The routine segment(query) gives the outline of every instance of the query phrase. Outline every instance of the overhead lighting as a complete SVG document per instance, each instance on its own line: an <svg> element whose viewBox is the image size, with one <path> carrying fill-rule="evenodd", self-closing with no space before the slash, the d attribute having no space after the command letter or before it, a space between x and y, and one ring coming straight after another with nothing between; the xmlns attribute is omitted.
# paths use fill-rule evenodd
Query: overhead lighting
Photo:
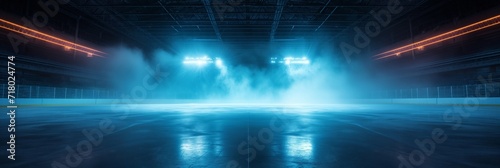
<svg viewBox="0 0 500 168"><path fill-rule="evenodd" d="M204 57L185 57L184 62L183 60L183 64L191 65L195 65L202 66L208 64L213 63L213 60L210 58L206 56L202 56Z"/></svg>
<svg viewBox="0 0 500 168"><path fill-rule="evenodd" d="M40 40L53 44L63 47L64 49L65 50L70 51L68 50L73 50L87 54L88 57L97 56L103 57L106 53L103 52L92 48L88 47L75 43L53 36L22 26L8 21L3 19L0 19L0 28L1 28L20 34Z"/></svg>
<svg viewBox="0 0 500 168"><path fill-rule="evenodd" d="M277 58L278 57L273 57L269 60L272 60L270 62L271 64L275 64L279 62Z"/></svg>
<svg viewBox="0 0 500 168"><path fill-rule="evenodd" d="M273 64L277 64L294 65L306 65L310 64L310 60L306 57L305 56L301 57L293 57L289 56L282 59L278 59L277 57L272 57L270 63Z"/></svg>
<svg viewBox="0 0 500 168"><path fill-rule="evenodd" d="M500 15L498 15L472 24L453 30L426 39L394 49L375 55L376 59L382 59L394 56L398 56L403 53L411 51L416 49L419 50L423 50L427 46L431 45L451 39L475 32L481 30L500 24Z"/></svg>
<svg viewBox="0 0 500 168"><path fill-rule="evenodd" d="M223 61L219 58L218 59L217 57L215 62L217 66L222 66L223 65Z"/></svg>
<svg viewBox="0 0 500 168"><path fill-rule="evenodd" d="M306 64L304 65L310 64L310 60L306 57L286 57L285 59L284 57L285 63L285 64L289 65L294 64Z"/></svg>

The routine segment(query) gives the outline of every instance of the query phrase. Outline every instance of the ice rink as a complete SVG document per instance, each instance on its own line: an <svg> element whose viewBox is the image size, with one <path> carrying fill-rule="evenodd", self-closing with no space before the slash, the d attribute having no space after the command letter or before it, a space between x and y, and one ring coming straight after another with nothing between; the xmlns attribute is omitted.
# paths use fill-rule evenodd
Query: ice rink
<svg viewBox="0 0 500 168"><path fill-rule="evenodd" d="M250 167L254 168L271 167L302 167L307 168L340 167L344 168L357 167L403 168L418 167L436 168L445 167L497 167L500 163L500 114L500 106L446 106L402 105L288 105L232 104L169 104L163 105L76 106L19 107L16 116L16 161L6 165L5 161L0 164L1 168L10 167L117 167L121 168L136 167L150 168L167 167L189 168L194 167Z"/></svg>

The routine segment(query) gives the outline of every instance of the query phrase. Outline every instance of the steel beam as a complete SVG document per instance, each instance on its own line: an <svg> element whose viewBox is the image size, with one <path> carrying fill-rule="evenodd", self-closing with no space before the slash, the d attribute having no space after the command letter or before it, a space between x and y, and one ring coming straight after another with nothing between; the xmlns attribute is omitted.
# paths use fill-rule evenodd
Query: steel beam
<svg viewBox="0 0 500 168"><path fill-rule="evenodd" d="M222 41L221 33L220 32L217 23L215 19L215 16L211 6L210 0L203 0L204 5L208 15L210 21L212 25L218 40Z"/></svg>
<svg viewBox="0 0 500 168"><path fill-rule="evenodd" d="M141 43L145 46L152 46L150 45L161 47L166 49L173 54L177 52L169 45L168 45L156 38L148 32L143 29L139 27L131 21L127 20L126 17L121 15L116 11L108 7L103 7L103 2L94 0L88 0L87 3L92 3L94 7L88 8L90 7L82 7L83 5L76 4L75 2L70 2L69 4L74 7L86 13L94 19L100 21L100 23L106 27L114 29L119 32L121 32L128 37L133 40L139 41ZM109 20L106 19L106 17L99 17L94 15L96 10L101 10L105 14L114 21L114 24L109 24ZM91 9L93 8L97 8L93 12ZM128 27L124 30L123 27ZM146 42L153 42L151 43L144 43ZM142 34L141 36L137 33ZM118 27L122 27L121 29Z"/></svg>
<svg viewBox="0 0 500 168"><path fill-rule="evenodd" d="M270 35L270 40L273 41L276 33L276 31L279 25L280 20L285 3L286 5L286 0L277 0L277 6L274 18Z"/></svg>
<svg viewBox="0 0 500 168"><path fill-rule="evenodd" d="M324 10L329 4L331 1L332 0L329 0L321 10L319 13L321 14Z"/></svg>
<svg viewBox="0 0 500 168"><path fill-rule="evenodd" d="M178 26L182 28L182 27L179 23L173 16L166 8L161 2L162 1L158 1L158 2L162 8L173 20L174 22L175 20L175 22ZM177 31L175 28L174 29Z"/></svg>
<svg viewBox="0 0 500 168"><path fill-rule="evenodd" d="M336 6L325 19L315 30L316 31L318 31L324 24L331 16L336 10L338 7L339 6Z"/></svg>

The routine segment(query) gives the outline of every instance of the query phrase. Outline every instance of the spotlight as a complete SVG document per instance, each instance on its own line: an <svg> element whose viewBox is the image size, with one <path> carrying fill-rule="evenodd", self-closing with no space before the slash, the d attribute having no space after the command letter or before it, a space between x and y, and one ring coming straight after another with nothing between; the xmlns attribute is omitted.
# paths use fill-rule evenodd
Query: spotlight
<svg viewBox="0 0 500 168"><path fill-rule="evenodd" d="M185 65L194 65L199 67L203 67L210 64L214 64L215 66L219 68L224 67L224 64L222 59L218 57L212 58L208 56L204 55L206 56L196 57L191 57L189 56L184 58L183 62L181 62Z"/></svg>
<svg viewBox="0 0 500 168"><path fill-rule="evenodd" d="M271 63L273 64L278 63L288 65L308 65L310 64L310 60L306 57L305 56L301 57L294 57L288 56L284 58L280 60L279 60L275 57L271 58Z"/></svg>
<svg viewBox="0 0 500 168"><path fill-rule="evenodd" d="M271 57L270 61L271 59L270 63L271 61L271 64L273 64L277 63L277 59L278 61L277 57Z"/></svg>
<svg viewBox="0 0 500 168"><path fill-rule="evenodd" d="M204 57L185 57L183 63L184 64L189 65L193 65L204 66L204 65L213 63L213 60L207 56L202 56Z"/></svg>
<svg viewBox="0 0 500 168"><path fill-rule="evenodd" d="M217 57L215 62L217 66L222 66L223 65L223 61L219 58L218 59Z"/></svg>

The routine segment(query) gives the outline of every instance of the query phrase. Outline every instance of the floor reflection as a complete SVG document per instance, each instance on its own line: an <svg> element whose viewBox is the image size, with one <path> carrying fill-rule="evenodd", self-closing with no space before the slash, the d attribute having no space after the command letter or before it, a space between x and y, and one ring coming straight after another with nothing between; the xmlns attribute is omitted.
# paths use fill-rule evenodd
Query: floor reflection
<svg viewBox="0 0 500 168"><path fill-rule="evenodd" d="M303 159L308 159L308 160L313 158L313 152L314 148L312 142L312 138L309 136L287 136L286 139L286 153L287 157L297 157Z"/></svg>
<svg viewBox="0 0 500 168"><path fill-rule="evenodd" d="M202 156L206 153L207 149L206 142L205 136L196 136L194 137L187 137L182 139L181 142L180 148L181 156L183 160L192 160Z"/></svg>
<svg viewBox="0 0 500 168"><path fill-rule="evenodd" d="M221 139L224 138L219 133L222 128L220 122L195 122L202 120L204 117L193 115L183 115L182 122L180 127L183 133L179 138L177 146L178 150L179 162L183 165L190 165L196 167L204 165L212 160L222 154L222 149L223 143Z"/></svg>
<svg viewBox="0 0 500 168"><path fill-rule="evenodd" d="M20 144L16 150L20 151L16 162L5 162L0 160L0 168L20 167L27 168L51 167L53 163L61 163L65 167L91 168L96 167L121 167L125 168L146 167L206 168L229 167L253 168L304 167L326 168L333 167L367 167L394 168L401 167L398 156L403 156L408 161L412 151L423 151L414 141L432 138L433 129L442 127L449 139L445 143L435 144L435 152L430 156L425 155L425 160L419 167L498 167L500 154L499 133L500 129L498 107L483 107L468 118L464 119L461 127L453 131L450 123L443 121L443 113L452 106L372 106L372 110L356 108L347 112L333 108L328 111L320 108L306 108L282 113L276 108L237 109L229 108L224 111L214 108L205 113L192 109L193 113L179 112L175 110L158 109L166 112L152 113L148 110L132 112L123 121L116 112L107 112L108 107L93 107L23 108L23 113L16 115L24 121L19 125L16 143ZM74 158L82 148L78 146L82 142L90 141L88 136L82 134L82 129L99 130L102 119L110 118L117 131L112 134L103 136L101 144L92 148L91 155L84 158L78 166L70 166L65 158ZM282 131L273 131L273 140L267 143L258 139L260 130L267 129L275 116L287 122ZM246 143L246 148L255 149L256 158L249 162L247 159L251 154L238 149L241 143ZM56 118L50 113L42 114L38 111L52 111L62 115ZM257 137L257 141L249 143L249 137ZM308 110L315 112L303 113L295 112ZM264 147L258 149L259 144Z"/></svg>

